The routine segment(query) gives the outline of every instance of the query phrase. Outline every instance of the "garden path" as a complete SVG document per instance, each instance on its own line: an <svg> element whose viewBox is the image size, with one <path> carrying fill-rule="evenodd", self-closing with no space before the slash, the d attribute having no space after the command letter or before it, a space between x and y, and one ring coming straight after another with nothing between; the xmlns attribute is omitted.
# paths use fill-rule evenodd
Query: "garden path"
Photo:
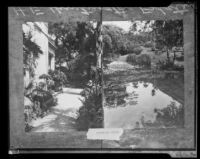
<svg viewBox="0 0 200 159"><path fill-rule="evenodd" d="M80 93L82 90L83 89L67 88L63 88L63 93L60 93L55 95L58 101L56 106L51 108L51 109L47 115L45 117L36 119L37 120L33 120L31 124L34 128L30 131L35 132L58 132L75 131L75 120L77 116L77 111L82 105L80 99L84 99L83 98L80 94Z"/></svg>

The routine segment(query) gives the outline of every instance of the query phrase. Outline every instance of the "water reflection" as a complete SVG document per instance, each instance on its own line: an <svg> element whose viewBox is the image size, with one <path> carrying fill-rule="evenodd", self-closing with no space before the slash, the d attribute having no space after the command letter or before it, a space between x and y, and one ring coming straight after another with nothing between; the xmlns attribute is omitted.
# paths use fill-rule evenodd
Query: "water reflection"
<svg viewBox="0 0 200 159"><path fill-rule="evenodd" d="M118 85L107 90L105 90L106 104L104 107L104 126L107 128L121 128L128 129L148 127L167 126L165 127L172 126L179 126L183 124L183 106L177 101L157 88L153 81L154 85L149 82L138 81L140 82L133 82L122 85Z"/></svg>

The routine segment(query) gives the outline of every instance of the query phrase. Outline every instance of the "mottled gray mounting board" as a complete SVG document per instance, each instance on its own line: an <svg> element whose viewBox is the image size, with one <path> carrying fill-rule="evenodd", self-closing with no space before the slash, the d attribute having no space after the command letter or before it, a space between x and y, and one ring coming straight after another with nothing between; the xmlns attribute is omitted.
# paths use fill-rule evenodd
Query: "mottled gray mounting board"
<svg viewBox="0 0 200 159"><path fill-rule="evenodd" d="M58 8L54 7L8 7L9 33L9 89L10 131L10 149L37 148L99 148L99 151L102 147L102 143L99 141L89 141L84 138L82 143L79 143L79 139L86 134L86 132L72 138L71 139L71 134L63 133L25 133L24 128L24 116L23 112L24 107L23 84L23 59L22 48L23 44L22 33L22 24L25 21L40 21L47 22L51 21L55 22L62 21L68 21L69 18L74 20L83 21L93 20L95 21L99 20L100 14L100 8L78 8L62 7ZM165 20L170 19L183 19L184 27L184 54L185 64L184 68L185 72L184 83L185 81L185 109L185 131L190 131L193 139L190 149L196 148L194 135L195 129L194 125L195 121L195 86L194 88L195 79L195 16L193 7L190 5L179 4L175 5L172 5L168 7L159 8L155 7L143 8L139 7L123 8L119 7L109 8L107 7L103 8L103 21L141 20L154 20L161 19ZM132 152L131 150L126 152Z"/></svg>

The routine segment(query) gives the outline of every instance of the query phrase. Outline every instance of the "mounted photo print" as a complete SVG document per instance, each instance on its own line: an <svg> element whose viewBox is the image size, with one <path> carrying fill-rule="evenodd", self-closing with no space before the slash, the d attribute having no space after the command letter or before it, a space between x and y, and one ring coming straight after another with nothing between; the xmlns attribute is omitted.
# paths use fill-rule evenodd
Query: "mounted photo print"
<svg viewBox="0 0 200 159"><path fill-rule="evenodd" d="M173 4L165 7L30 7L8 7L9 35L9 100L10 142L9 153L47 152L86 152L103 152L140 153L151 152L160 153L164 152L176 157L196 157L196 121L197 117L196 110L196 47L195 4Z"/></svg>

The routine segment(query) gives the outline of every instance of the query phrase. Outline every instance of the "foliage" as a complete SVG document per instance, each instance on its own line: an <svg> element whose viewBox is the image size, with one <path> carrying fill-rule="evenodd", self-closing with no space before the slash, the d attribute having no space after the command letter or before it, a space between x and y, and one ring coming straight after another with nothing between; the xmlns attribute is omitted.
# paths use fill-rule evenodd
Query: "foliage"
<svg viewBox="0 0 200 159"><path fill-rule="evenodd" d="M66 69L63 71L67 77L68 77L68 82L72 83L76 82L77 84L81 82L86 83L84 82L91 78L91 68L96 65L96 59L95 48L96 44L95 29L92 24L91 22L76 22L70 21L66 23L60 22L62 23L50 23L49 27L50 33L51 34L55 36L55 39L57 48L55 52L56 56L56 63L58 67L55 69L62 69L63 70L62 65L62 64L66 63Z"/></svg>
<svg viewBox="0 0 200 159"><path fill-rule="evenodd" d="M177 56L176 59L178 61L184 61L184 56Z"/></svg>
<svg viewBox="0 0 200 159"><path fill-rule="evenodd" d="M54 90L55 86L55 83L50 75L46 74L43 74L39 76L39 79L44 79L45 81L44 85L47 86L47 90Z"/></svg>
<svg viewBox="0 0 200 159"><path fill-rule="evenodd" d="M120 28L116 26L112 25L104 25L102 30L103 38L103 46L104 56L108 56L110 53L113 54L118 54L121 47L123 47L124 43L126 39L124 36L123 30Z"/></svg>
<svg viewBox="0 0 200 159"><path fill-rule="evenodd" d="M183 21L181 20L171 20L165 21L157 20L153 25L153 30L155 33L155 38L156 46L160 48L162 48L166 47L166 49L168 61L170 60L169 55L169 51L172 50L173 47L178 47L183 46ZM174 57L173 62L174 62L176 58L176 57L174 52Z"/></svg>
<svg viewBox="0 0 200 159"><path fill-rule="evenodd" d="M142 48L140 46L136 45L132 42L128 42L126 43L121 47L119 51L121 54L122 55L130 54L134 54L138 55L142 52Z"/></svg>
<svg viewBox="0 0 200 159"><path fill-rule="evenodd" d="M110 36L106 34L107 35L103 35L103 52L104 54L102 55L107 56L112 56L112 53L111 55L113 47L112 42L112 40Z"/></svg>
<svg viewBox="0 0 200 159"><path fill-rule="evenodd" d="M95 30L90 22L76 22L70 21L66 23L61 22L59 23L50 23L49 26L49 33L55 36L55 43L57 47L56 51L56 63L58 64L62 64L63 62L67 62L75 58L74 55L75 52L82 55L90 53L95 51L95 33L94 35Z"/></svg>
<svg viewBox="0 0 200 159"><path fill-rule="evenodd" d="M150 67L151 65L151 59L150 55L144 54L138 55L138 56L134 54L130 54L129 56L128 54L126 61L131 64L133 65L137 65L141 66Z"/></svg>
<svg viewBox="0 0 200 159"><path fill-rule="evenodd" d="M28 132L31 128L32 127L28 124L32 121L31 120L35 118L35 114L33 112L33 104L30 100L29 98L25 97L24 98L24 115L25 127L25 131Z"/></svg>
<svg viewBox="0 0 200 159"><path fill-rule="evenodd" d="M93 68L96 62L96 58L95 58L94 54L90 53L89 55L81 56L81 55L76 57L76 58L69 62L68 66L70 67L70 71L65 67L61 67L63 66L56 68L61 71L67 76L68 84L80 87L83 87L87 82L93 78Z"/></svg>
<svg viewBox="0 0 200 159"><path fill-rule="evenodd" d="M156 122L158 122L166 126L181 126L181 127L183 126L184 116L184 109L183 105L176 106L175 102L171 102L168 106L160 110L158 109L154 109L154 111L157 115L156 118Z"/></svg>
<svg viewBox="0 0 200 159"><path fill-rule="evenodd" d="M55 97L53 97L52 93L49 91L44 90L44 85L46 84L41 82L39 85L35 85L31 84L32 86L31 91L25 91L30 93L25 94L25 102L24 106L25 106L24 110L25 124L25 130L28 131L32 128L31 127L29 124L32 120L32 119L36 119L38 117L43 117L43 116L51 107L56 105L57 101ZM27 88L25 89L31 89L29 88L31 87Z"/></svg>
<svg viewBox="0 0 200 159"><path fill-rule="evenodd" d="M39 46L34 42L32 41L32 37L31 32L28 32L28 34L25 34L23 31L23 59L24 73L25 73L27 69L30 73L30 76L33 77L34 75L34 70L36 66L36 59L40 57L38 56L43 53Z"/></svg>
<svg viewBox="0 0 200 159"><path fill-rule="evenodd" d="M151 65L151 59L150 55L144 54L142 54L138 56L137 59L137 64L142 66L146 66L150 67Z"/></svg>
<svg viewBox="0 0 200 159"><path fill-rule="evenodd" d="M161 46L165 46L169 49L171 49L175 46L178 47L183 45L183 21L181 20L172 20L164 21L158 20L153 24L153 28L156 33L156 43Z"/></svg>
<svg viewBox="0 0 200 159"><path fill-rule="evenodd" d="M83 92L82 91L82 95L84 98L83 102L82 100L83 106L78 110L79 115L77 119L77 126L78 130L87 130L90 128L99 128L103 127L103 113L102 100L102 96L101 91L99 86L97 92L95 87L91 87L89 88L85 88Z"/></svg>
<svg viewBox="0 0 200 159"><path fill-rule="evenodd" d="M137 56L134 54L129 54L127 57L126 61L131 64L133 65L137 65Z"/></svg>
<svg viewBox="0 0 200 159"><path fill-rule="evenodd" d="M150 41L149 41L145 43L144 46L145 47L149 48L153 48L153 43Z"/></svg>
<svg viewBox="0 0 200 159"><path fill-rule="evenodd" d="M139 45L143 45L147 40L148 42L149 38L148 34L145 34L135 35L131 33L125 33L121 28L111 25L107 25L103 26L103 48L104 56L113 56L113 54L118 54L125 55L131 53L140 54L142 50Z"/></svg>
<svg viewBox="0 0 200 159"><path fill-rule="evenodd" d="M156 65L158 66L160 70L170 70L183 71L184 67L184 66L175 65L173 61L172 60L168 61L169 60L163 61L159 60Z"/></svg>
<svg viewBox="0 0 200 159"><path fill-rule="evenodd" d="M135 48L131 48L129 52L133 53L134 54L138 55L142 52L142 48L140 47L133 47Z"/></svg>
<svg viewBox="0 0 200 159"><path fill-rule="evenodd" d="M138 33L138 35L145 35L147 41L145 42L150 41L155 43L154 47L152 44L153 50L155 45L156 49L162 50L165 49L167 54L167 57L168 61L170 60L169 53L172 49L174 47L182 47L183 45L183 21L181 20L166 20L168 21L160 20L157 20L153 21L134 21L129 34L132 33ZM174 63L176 59L176 55L174 51L174 57L173 61ZM144 46L149 47L151 46L150 43L149 44L145 44Z"/></svg>
<svg viewBox="0 0 200 159"><path fill-rule="evenodd" d="M126 34L126 36L128 39L130 41L138 45L143 45L148 42L152 40L150 34L151 33L141 32L138 34L133 34L130 32Z"/></svg>
<svg viewBox="0 0 200 159"><path fill-rule="evenodd" d="M49 76L50 74L52 81L53 79L54 87L53 85L54 89L55 89L60 87L66 84L67 82L67 76L62 71L54 70L55 71L49 70Z"/></svg>

